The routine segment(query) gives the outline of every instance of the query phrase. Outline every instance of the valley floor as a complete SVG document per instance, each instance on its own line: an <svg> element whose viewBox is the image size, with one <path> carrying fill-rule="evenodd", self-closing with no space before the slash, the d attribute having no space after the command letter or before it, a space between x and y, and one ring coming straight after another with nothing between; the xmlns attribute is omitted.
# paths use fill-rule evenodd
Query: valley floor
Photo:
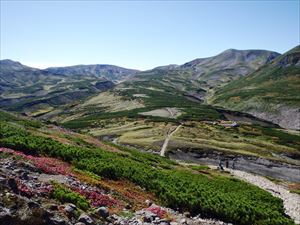
<svg viewBox="0 0 300 225"><path fill-rule="evenodd" d="M236 224L274 224L282 225L299 223L299 196L290 193L288 189L276 183L257 175L241 171L239 166L245 164L245 160L259 159L264 160L263 168L270 167L266 163L273 162L270 158L257 158L254 153L261 153L261 149L265 149L267 153L268 148L261 148L261 142L278 152L282 145L268 139L259 139L263 129L246 125L235 128L224 128L218 125L196 122L183 124L175 123L140 121L135 122L118 120L110 122L108 128L106 123L100 123L105 127L110 129L109 138L103 141L83 133L79 134L67 129L50 125L44 125L36 121L30 121L14 117L3 113L3 117L8 121L1 122L0 143L4 152L2 161L4 170L0 184L1 188L11 195L11 192L21 193L25 196L32 194L42 197L26 180L35 185L40 186L37 181L45 183L51 190L45 194L47 202L50 198L61 209L70 210L63 197L56 194L63 192L69 193L73 196L71 203L75 204L79 211L83 215L87 204L88 214L92 219L104 220L98 215L94 216L94 211L104 212L100 200L109 200L114 206L105 205L115 224L188 224L192 225L201 224L225 224L219 221L206 221L202 218L213 218ZM122 142L130 137L135 140L140 136L141 144L146 136L150 136L149 143L154 140L158 147L155 154L144 154L126 146L134 146L143 150L143 146L126 144ZM32 176L28 176L29 170L24 167L16 177L7 177L7 169L13 171L10 161L16 161L14 165L19 166L20 157L27 160L35 167L40 167ZM236 160L235 170L222 171L206 166L219 161L222 152L228 156L233 156L231 161ZM253 147L248 149L250 156L244 155L239 158L233 154L232 148L234 140L241 142L246 140ZM200 147L205 150L203 160L207 158L214 161L195 161L191 165L189 158L183 158L191 155L195 151L199 154ZM46 169L43 173L51 175L72 175L74 179L66 179L59 176L55 176L58 183L49 183L48 178L53 176L36 174ZM205 140L210 140L212 145L218 146L222 142L226 151L219 151L208 148L204 148ZM178 157L186 162L183 166L176 162L171 152L179 150L184 157ZM198 145L194 144L195 148L185 149L177 143L189 144L193 140L199 141ZM296 152L296 143L292 142L287 150L292 153ZM278 169L287 168L289 164L278 161L279 165ZM145 202L146 198L157 204L152 206ZM95 202L91 194L99 196L99 201ZM299 172L299 166L293 165L294 172ZM160 152L165 152L168 157L159 157ZM159 213L167 213L168 217L160 217ZM45 162L55 163L50 168ZM188 211L194 218L183 214ZM59 161L45 157L53 157L64 161ZM96 137L101 138L108 134L104 134ZM113 139L116 143L107 143ZM11 160L11 154L17 155ZM78 214L73 217L79 220ZM75 180L78 186L73 186ZM45 178L36 180L35 177ZM289 135L285 138L295 137ZM121 188L117 183L123 184ZM123 136L124 126L126 131Z"/></svg>

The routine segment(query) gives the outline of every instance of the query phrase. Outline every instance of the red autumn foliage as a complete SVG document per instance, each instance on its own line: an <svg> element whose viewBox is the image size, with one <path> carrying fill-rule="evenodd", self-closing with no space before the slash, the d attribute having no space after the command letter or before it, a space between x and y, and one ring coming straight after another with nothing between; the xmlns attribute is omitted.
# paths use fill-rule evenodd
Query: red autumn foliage
<svg viewBox="0 0 300 225"><path fill-rule="evenodd" d="M50 195L53 190L53 186L49 184L43 183L38 187L32 188L28 186L25 182L19 179L16 179L17 186L20 194L30 198L31 197L35 195L42 196Z"/></svg>
<svg viewBox="0 0 300 225"><path fill-rule="evenodd" d="M44 172L50 174L60 174L64 175L71 174L71 169L69 165L69 164L66 163L53 158L43 157L38 157L28 156L27 158L32 160L35 166Z"/></svg>
<svg viewBox="0 0 300 225"><path fill-rule="evenodd" d="M71 168L69 164L61 161L57 159L46 157L39 157L35 156L27 155L21 152L10 149L4 148L0 148L0 152L4 152L9 153L20 156L30 161L39 169L43 172L49 174L73 175L71 171ZM91 201L91 205L95 207L105 206L109 207L120 204L116 200L107 195L101 193L100 190L84 190L80 188L71 188L72 190L87 198L87 199ZM23 196L31 197L35 195L45 195L50 194L53 190L53 186L49 184L44 184L39 187L33 189L21 180L17 179L17 183L20 194L25 195Z"/></svg>
<svg viewBox="0 0 300 225"><path fill-rule="evenodd" d="M4 148L0 148L0 152L4 152L9 153L23 157L33 162L33 163L37 168L41 170L45 173L50 174L57 174L68 175L72 174L71 172L71 168L69 164L61 161L57 159L48 157L38 157L24 154L24 153L10 149Z"/></svg>
<svg viewBox="0 0 300 225"><path fill-rule="evenodd" d="M35 195L34 194L31 189L24 184L18 181L17 180L18 189L21 195L23 195L27 197L31 197Z"/></svg>
<svg viewBox="0 0 300 225"><path fill-rule="evenodd" d="M150 207L146 209L146 210L151 212L155 214L160 218L164 218L166 216L167 212L165 210L158 206L150 206Z"/></svg>
<svg viewBox="0 0 300 225"><path fill-rule="evenodd" d="M77 188L78 189L73 189L73 190L81 195L86 197L87 199L91 201L92 206L97 207L102 206L106 206L110 207L114 205L117 205L118 203L116 200L111 198L107 195L100 193L97 191L93 191L85 190Z"/></svg>

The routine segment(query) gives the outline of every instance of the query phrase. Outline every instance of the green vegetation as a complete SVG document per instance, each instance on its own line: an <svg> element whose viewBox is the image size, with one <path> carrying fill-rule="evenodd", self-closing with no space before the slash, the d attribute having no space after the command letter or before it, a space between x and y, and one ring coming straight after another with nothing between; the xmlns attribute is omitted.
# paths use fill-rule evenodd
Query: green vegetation
<svg viewBox="0 0 300 225"><path fill-rule="evenodd" d="M90 206L90 204L86 198L75 192L59 184L54 184L55 189L54 190L52 195L54 196L52 197L63 203L72 203L76 205L79 208L83 210L87 210Z"/></svg>
<svg viewBox="0 0 300 225"><path fill-rule="evenodd" d="M38 128L42 126L43 124L40 122L36 120L24 119L22 119L0 110L0 115L1 121L8 121L13 123L17 123L21 125L31 127Z"/></svg>
<svg viewBox="0 0 300 225"><path fill-rule="evenodd" d="M207 105L201 104L187 100L184 96L179 93L170 93L158 91L136 88L138 89L128 89L120 91L118 94L122 95L125 100L130 100L134 94L146 94L150 98L144 98L145 107L129 110L114 112L93 112L91 109L89 114L80 118L81 119L76 119L66 122L62 123L63 126L68 128L75 129L80 129L90 127L98 127L97 121L107 119L118 118L122 117L139 119L138 118L148 119L148 121L159 122L173 122L193 120L195 121L210 120L215 120L224 118L222 114L217 111L214 107ZM141 115L139 113L143 112L147 112L156 109L163 108L165 107L176 107L182 109L183 114L176 119L158 117Z"/></svg>
<svg viewBox="0 0 300 225"><path fill-rule="evenodd" d="M262 134L267 137L268 137L276 142L276 143L292 147L297 148L299 148L300 144L300 135L290 134L278 129L271 128L267 128L263 127L265 128L259 128L262 130Z"/></svg>
<svg viewBox="0 0 300 225"><path fill-rule="evenodd" d="M278 57L272 62L262 67L253 73L249 75L233 81L226 85L216 89L214 95L208 100L214 104L223 106L232 110L244 111L246 112L250 110L260 112L268 112L278 116L279 108L285 107L285 110L289 113L288 109L296 109L300 107L300 98L299 94L300 84L300 69L297 63L299 64L300 47L298 45L297 47L286 53Z"/></svg>
<svg viewBox="0 0 300 225"><path fill-rule="evenodd" d="M300 188L292 190L289 192L295 193L299 195L300 195Z"/></svg>
<svg viewBox="0 0 300 225"><path fill-rule="evenodd" d="M205 165L193 165L189 166L190 168L197 171L207 170L211 169L207 166Z"/></svg>
<svg viewBox="0 0 300 225"><path fill-rule="evenodd" d="M287 105L295 106L299 104L299 95L297 95L300 85L300 77L299 68L295 67L283 68L270 68L266 65L265 67L248 77L244 77L238 80L232 82L220 89L216 91L214 98L214 102L226 102L230 105L230 102L241 105L245 101L249 101L254 98L258 98L262 101L270 103L279 104L283 102Z"/></svg>
<svg viewBox="0 0 300 225"><path fill-rule="evenodd" d="M300 143L300 136L296 134L286 132L282 129L241 123L236 127L224 127L220 125L197 121L187 121L182 123L180 129L172 136L168 151L172 151L176 152L179 149L187 151L211 153L215 151L230 155L243 155L254 156L279 161L287 162L287 158L280 157L283 155L295 159L300 159L300 153L299 149ZM167 132L170 128L175 129L179 123L163 122L151 122L145 119L139 120L124 118L118 118L116 119L105 119L97 121L95 128L89 129L83 129L82 132L86 132L98 137L116 139L117 143L121 145L129 145L143 150L160 151Z"/></svg>
<svg viewBox="0 0 300 225"><path fill-rule="evenodd" d="M167 159L161 157L135 151L127 148L123 148L121 153L116 153L108 152L98 148L91 148L87 147L83 148L64 144L49 138L34 135L23 129L14 125L4 122L0 122L0 146L6 147L22 151L28 154L35 154L46 155L59 158L63 160L71 163L78 169L88 171L108 179L127 179L155 194L160 200L162 204L171 207L189 211L193 214L201 213L201 215L220 219L242 225L275 225L283 224L281 225L293 224L293 222L285 216L282 201L259 188L244 182L219 175L211 176L204 174L195 174L183 167L179 166ZM58 198L68 201L72 201L76 204L83 203L83 208L85 201L72 194L62 188L58 188L57 194Z"/></svg>

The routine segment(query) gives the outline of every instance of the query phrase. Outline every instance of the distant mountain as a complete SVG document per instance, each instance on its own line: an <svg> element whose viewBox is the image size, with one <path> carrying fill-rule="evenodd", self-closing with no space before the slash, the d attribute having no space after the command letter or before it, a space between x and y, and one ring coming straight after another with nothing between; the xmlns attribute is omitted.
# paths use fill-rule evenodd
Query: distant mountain
<svg viewBox="0 0 300 225"><path fill-rule="evenodd" d="M13 89L17 88L36 84L38 82L46 82L49 78L49 72L29 67L25 66L18 62L6 59L7 60L0 60L0 89L1 91ZM57 75L50 78L53 79L58 79Z"/></svg>
<svg viewBox="0 0 300 225"><path fill-rule="evenodd" d="M49 68L44 70L28 67L18 62L6 59L7 60L0 60L0 106L7 109L21 112L35 116L50 112L59 106L72 103L78 101L95 93L109 89L115 86L115 82L122 81L137 71L109 65L94 65L54 68Z"/></svg>
<svg viewBox="0 0 300 225"><path fill-rule="evenodd" d="M102 78L105 78L112 81L117 82L124 80L138 72L138 70L128 69L116 66L110 65L94 64L96 65L78 65L66 67L54 67L48 68L44 71L47 71L54 74L65 75L69 76L72 75L83 75L94 76Z"/></svg>
<svg viewBox="0 0 300 225"><path fill-rule="evenodd" d="M275 52L263 50L239 50L229 49L213 57L196 59L180 66L176 65L170 65L158 67L151 70L136 73L136 75L122 84L125 88L127 86L139 88L149 88L149 86L158 89L170 92L182 94L189 96L195 100L199 101L203 101L207 95L210 95L211 89L224 85L238 78L250 73L279 56L280 54Z"/></svg>
<svg viewBox="0 0 300 225"><path fill-rule="evenodd" d="M170 65L157 67L151 70L143 71L132 70L110 65L79 65L67 67L61 67L49 68L42 70L31 68L10 60L1 60L2 69L0 75L0 106L10 110L22 112L29 115L38 116L45 114L52 114L54 110L58 116L62 110L65 114L68 109L75 104L83 104L87 98L101 91L111 89L117 83L124 81L111 91L116 95L129 101L136 99L138 103L141 104L146 101L137 96L149 96L149 99L157 100L157 104L150 104L154 107L159 103L160 106L168 105L168 102L162 102L165 96L173 96L194 101L198 103L204 101L212 92L216 88L254 71L266 63L271 61L279 55L278 53L264 50L235 50L231 49L209 58L196 59L182 65ZM97 109L101 109L105 107L100 104ZM92 112L89 105L86 112ZM156 96L162 96L158 100Z"/></svg>
<svg viewBox="0 0 300 225"><path fill-rule="evenodd" d="M275 59L251 74L232 82L225 86L217 89L210 101L214 104L226 107L226 108L234 110L248 112L260 118L268 120L278 124L283 127L294 129L300 129L300 97L299 93L300 87L300 45Z"/></svg>
<svg viewBox="0 0 300 225"><path fill-rule="evenodd" d="M217 84L222 84L223 82L227 82L250 73L267 63L275 58L280 55L279 53L263 50L243 50L229 49L213 57L196 59L181 66L180 69L184 70L191 71L193 79L207 82L209 86L214 86Z"/></svg>
<svg viewBox="0 0 300 225"><path fill-rule="evenodd" d="M23 70L29 68L31 68L26 66L20 63L9 59L4 59L6 60L0 60L0 68L1 68L0 72L6 72L12 70Z"/></svg>

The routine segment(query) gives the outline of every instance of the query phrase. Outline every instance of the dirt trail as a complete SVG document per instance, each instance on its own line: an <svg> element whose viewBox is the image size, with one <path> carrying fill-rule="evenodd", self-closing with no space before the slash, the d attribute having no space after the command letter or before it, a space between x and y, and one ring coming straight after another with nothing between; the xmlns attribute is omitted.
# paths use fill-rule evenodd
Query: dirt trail
<svg viewBox="0 0 300 225"><path fill-rule="evenodd" d="M237 170L233 170L229 169L230 173L239 178L250 183L259 187L269 192L274 196L279 198L283 200L283 202L286 214L290 216L295 222L296 224L300 224L300 196L296 194L292 193L290 193L287 189L287 188L282 185L277 184L261 176Z"/></svg>
<svg viewBox="0 0 300 225"><path fill-rule="evenodd" d="M177 126L175 130L171 131L171 127L169 130L166 138L164 142L160 152L160 156L165 156L165 152L166 150L171 137L172 137L172 135L183 125L178 125L180 126Z"/></svg>

